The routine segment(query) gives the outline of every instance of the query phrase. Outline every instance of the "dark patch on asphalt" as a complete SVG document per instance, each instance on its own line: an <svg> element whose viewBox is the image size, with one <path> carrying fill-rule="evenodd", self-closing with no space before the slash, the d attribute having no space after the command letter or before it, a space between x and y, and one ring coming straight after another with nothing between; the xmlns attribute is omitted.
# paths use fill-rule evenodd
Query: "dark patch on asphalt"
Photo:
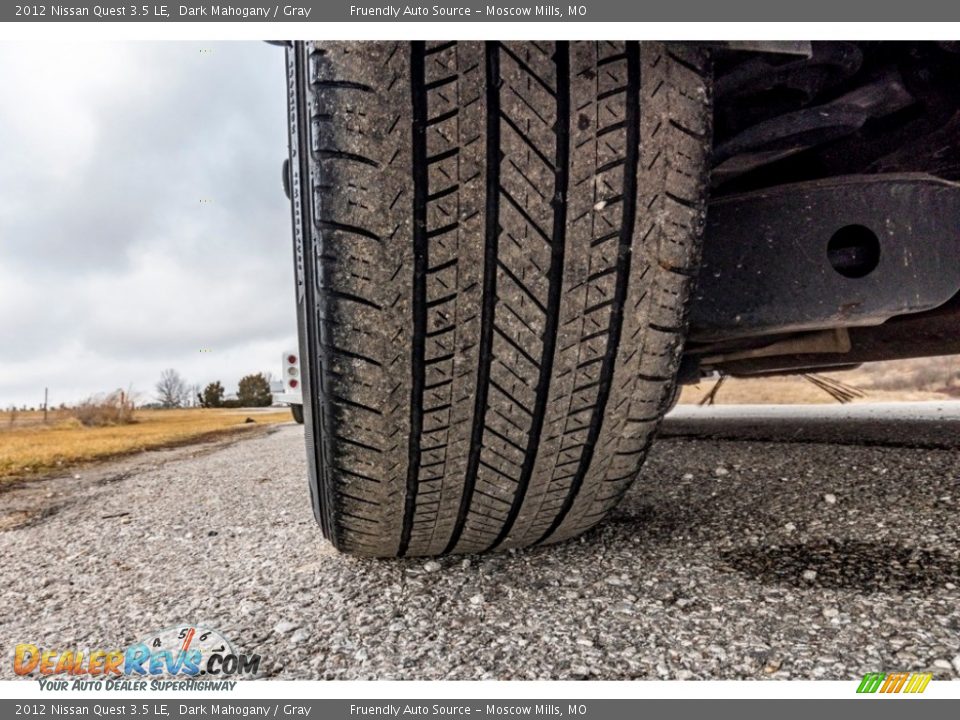
<svg viewBox="0 0 960 720"><path fill-rule="evenodd" d="M902 592L940 590L948 583L960 581L960 562L939 550L915 548L889 543L829 539L818 543L750 547L721 552L721 558L734 569L764 584L784 584L802 588L827 588L872 593L887 591Z"/></svg>
<svg viewBox="0 0 960 720"><path fill-rule="evenodd" d="M135 474L131 471L126 471L117 473L103 475L94 480L94 484L98 486L107 486L125 480Z"/></svg>
<svg viewBox="0 0 960 720"><path fill-rule="evenodd" d="M629 527L636 526L637 530L651 529L662 513L649 504L639 504L627 510L622 510L612 513L607 520L607 524L614 526L620 525Z"/></svg>

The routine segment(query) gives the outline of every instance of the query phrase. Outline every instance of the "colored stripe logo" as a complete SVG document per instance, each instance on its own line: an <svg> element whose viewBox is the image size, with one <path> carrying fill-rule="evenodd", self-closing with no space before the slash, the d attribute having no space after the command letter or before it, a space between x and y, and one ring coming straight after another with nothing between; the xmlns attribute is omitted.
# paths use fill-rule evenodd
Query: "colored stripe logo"
<svg viewBox="0 0 960 720"><path fill-rule="evenodd" d="M864 676L856 692L861 693L899 693L916 694L923 693L932 678L932 673L908 673L904 672L887 674L878 672L876 673L869 673Z"/></svg>

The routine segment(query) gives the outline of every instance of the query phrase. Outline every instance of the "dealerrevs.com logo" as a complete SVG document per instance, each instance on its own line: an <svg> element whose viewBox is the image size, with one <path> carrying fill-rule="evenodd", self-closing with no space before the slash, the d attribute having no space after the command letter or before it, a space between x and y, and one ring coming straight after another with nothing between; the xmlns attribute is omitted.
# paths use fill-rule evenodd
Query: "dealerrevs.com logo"
<svg viewBox="0 0 960 720"><path fill-rule="evenodd" d="M232 689L236 680L253 678L258 673L261 655L238 653L228 639L217 630L197 625L179 625L156 632L125 648L103 649L66 649L44 648L28 643L16 644L13 663L14 671L19 676L38 678L42 690L90 689L127 690L160 689L200 690Z"/></svg>

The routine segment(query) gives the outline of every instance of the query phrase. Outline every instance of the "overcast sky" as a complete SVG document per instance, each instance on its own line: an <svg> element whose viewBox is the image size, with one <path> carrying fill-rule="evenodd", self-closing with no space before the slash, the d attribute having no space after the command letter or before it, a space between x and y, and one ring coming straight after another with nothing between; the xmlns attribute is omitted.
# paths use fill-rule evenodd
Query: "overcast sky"
<svg viewBox="0 0 960 720"><path fill-rule="evenodd" d="M35 43L0 43L0 407L41 404L44 387L49 385L51 406L130 386L148 402L161 371L172 366L192 384L221 380L229 393L243 374L260 371L279 374L281 353L297 344L289 212L280 182L280 166L287 152L283 50L263 43L83 43L55 48Z"/></svg>

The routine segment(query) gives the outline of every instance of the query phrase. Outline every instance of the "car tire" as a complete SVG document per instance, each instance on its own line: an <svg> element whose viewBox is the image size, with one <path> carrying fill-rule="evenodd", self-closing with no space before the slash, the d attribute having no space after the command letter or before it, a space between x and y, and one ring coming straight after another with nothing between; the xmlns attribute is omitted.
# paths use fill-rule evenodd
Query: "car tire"
<svg viewBox="0 0 960 720"><path fill-rule="evenodd" d="M299 404L293 404L290 406L293 419L299 424L304 424L304 417L303 406Z"/></svg>
<svg viewBox="0 0 960 720"><path fill-rule="evenodd" d="M686 308L697 269L704 222L711 126L711 85L707 52L698 45L624 42L297 42L288 51L291 121L291 176L307 445L314 512L327 538L340 550L379 557L478 552L562 541L593 527L614 508L637 475L673 391L685 333Z"/></svg>

